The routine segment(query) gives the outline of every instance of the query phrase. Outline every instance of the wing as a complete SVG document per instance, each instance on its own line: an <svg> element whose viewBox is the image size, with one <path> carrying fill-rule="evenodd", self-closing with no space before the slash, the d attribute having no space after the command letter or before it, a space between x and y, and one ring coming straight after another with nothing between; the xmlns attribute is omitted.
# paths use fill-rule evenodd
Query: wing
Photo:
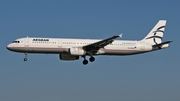
<svg viewBox="0 0 180 101"><path fill-rule="evenodd" d="M119 37L122 37L122 34L118 35L116 35L106 39L93 43L82 47L84 50L89 51L96 51L100 49L101 48L103 48L109 44L111 44L114 40L115 39Z"/></svg>

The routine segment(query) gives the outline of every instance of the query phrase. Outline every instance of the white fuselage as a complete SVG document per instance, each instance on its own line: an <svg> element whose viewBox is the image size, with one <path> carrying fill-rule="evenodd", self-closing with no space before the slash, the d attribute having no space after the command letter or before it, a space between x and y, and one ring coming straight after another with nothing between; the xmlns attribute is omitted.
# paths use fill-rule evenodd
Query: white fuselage
<svg viewBox="0 0 180 101"><path fill-rule="evenodd" d="M77 39L59 38L30 38L26 37L28 38L21 38L17 39L7 46L8 49L12 51L26 53L36 53L55 54L65 54L69 53L69 48L76 47L80 47L100 41L101 40L93 39ZM108 45L103 48L100 48L95 55L129 55L142 53L152 51L152 46L147 43L140 41L130 41L122 40L124 41L119 40L115 40L114 42Z"/></svg>

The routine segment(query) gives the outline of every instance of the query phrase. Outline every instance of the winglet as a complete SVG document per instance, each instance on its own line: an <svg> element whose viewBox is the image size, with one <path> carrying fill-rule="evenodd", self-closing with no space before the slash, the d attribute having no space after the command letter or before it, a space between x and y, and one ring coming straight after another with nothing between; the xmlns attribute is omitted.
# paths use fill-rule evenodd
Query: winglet
<svg viewBox="0 0 180 101"><path fill-rule="evenodd" d="M118 35L120 36L119 37L123 38L122 37L123 33Z"/></svg>

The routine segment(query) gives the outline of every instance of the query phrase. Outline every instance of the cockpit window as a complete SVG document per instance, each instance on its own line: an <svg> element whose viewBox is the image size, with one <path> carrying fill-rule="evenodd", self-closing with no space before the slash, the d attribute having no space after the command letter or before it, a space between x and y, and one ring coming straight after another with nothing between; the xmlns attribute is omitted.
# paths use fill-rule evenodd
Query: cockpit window
<svg viewBox="0 0 180 101"><path fill-rule="evenodd" d="M14 41L11 43L20 43L20 41Z"/></svg>

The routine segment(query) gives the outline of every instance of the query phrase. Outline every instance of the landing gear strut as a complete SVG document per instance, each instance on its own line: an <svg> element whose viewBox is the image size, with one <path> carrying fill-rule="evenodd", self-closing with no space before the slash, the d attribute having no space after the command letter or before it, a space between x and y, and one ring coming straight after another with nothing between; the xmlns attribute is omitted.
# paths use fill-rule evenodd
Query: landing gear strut
<svg viewBox="0 0 180 101"><path fill-rule="evenodd" d="M24 61L27 61L27 55L29 54L25 53L25 56Z"/></svg>
<svg viewBox="0 0 180 101"><path fill-rule="evenodd" d="M83 63L85 65L89 64L88 63L88 61L87 61L85 56L81 56L84 58Z"/></svg>

